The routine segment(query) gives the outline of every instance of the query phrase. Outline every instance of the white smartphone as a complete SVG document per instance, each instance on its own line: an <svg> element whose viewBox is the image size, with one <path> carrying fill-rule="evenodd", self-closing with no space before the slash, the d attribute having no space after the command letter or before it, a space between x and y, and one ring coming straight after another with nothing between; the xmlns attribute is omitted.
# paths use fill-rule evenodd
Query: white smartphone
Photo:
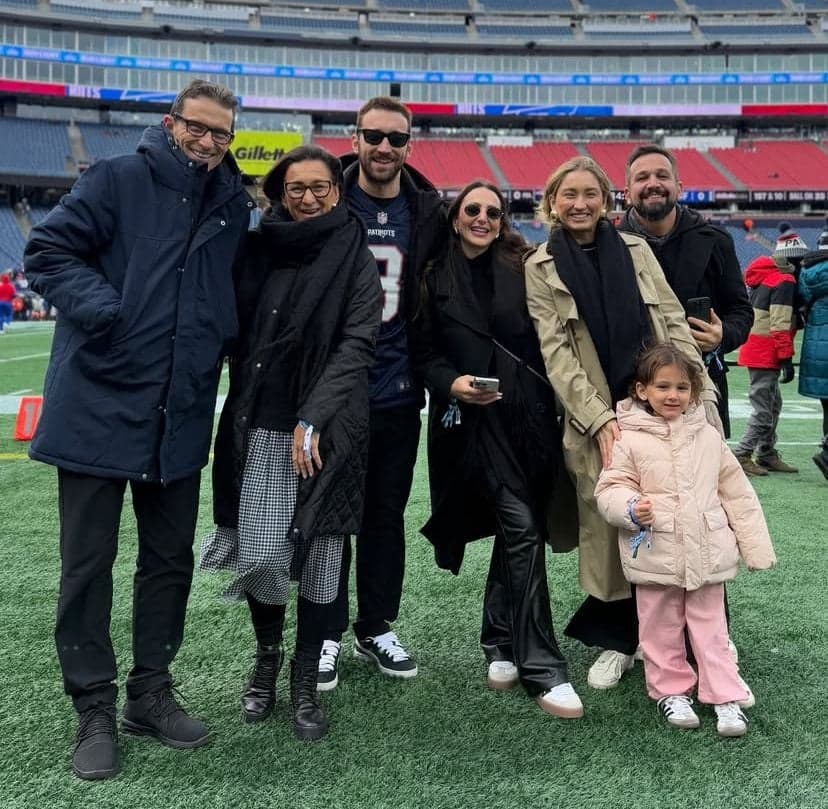
<svg viewBox="0 0 828 809"><path fill-rule="evenodd" d="M486 392L497 392L499 389L500 380L498 378L478 377L474 377L471 384L473 388Z"/></svg>

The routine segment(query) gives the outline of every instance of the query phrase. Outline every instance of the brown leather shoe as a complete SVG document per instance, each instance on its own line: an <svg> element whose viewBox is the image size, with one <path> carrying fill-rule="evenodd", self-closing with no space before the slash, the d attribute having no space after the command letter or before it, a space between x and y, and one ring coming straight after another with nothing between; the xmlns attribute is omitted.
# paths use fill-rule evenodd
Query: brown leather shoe
<svg viewBox="0 0 828 809"><path fill-rule="evenodd" d="M757 464L762 468L771 472L792 473L798 473L798 469L784 462L778 453L767 457L757 459Z"/></svg>
<svg viewBox="0 0 828 809"><path fill-rule="evenodd" d="M747 476L766 476L770 473L766 469L756 464L750 456L742 456L736 455L737 459L742 467L743 470Z"/></svg>

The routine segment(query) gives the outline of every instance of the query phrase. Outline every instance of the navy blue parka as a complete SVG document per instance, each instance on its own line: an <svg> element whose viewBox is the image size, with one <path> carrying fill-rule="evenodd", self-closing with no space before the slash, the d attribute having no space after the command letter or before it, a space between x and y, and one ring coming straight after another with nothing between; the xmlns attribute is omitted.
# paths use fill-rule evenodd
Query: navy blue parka
<svg viewBox="0 0 828 809"><path fill-rule="evenodd" d="M207 464L222 357L229 351L238 329L233 284L233 263L248 225L252 202L243 187L240 173L230 153L213 171L183 155L161 125L146 129L135 154L98 161L86 171L50 214L32 230L25 252L25 269L33 288L59 310L45 386L43 410L29 456L71 471L97 476L166 483L193 474Z"/></svg>

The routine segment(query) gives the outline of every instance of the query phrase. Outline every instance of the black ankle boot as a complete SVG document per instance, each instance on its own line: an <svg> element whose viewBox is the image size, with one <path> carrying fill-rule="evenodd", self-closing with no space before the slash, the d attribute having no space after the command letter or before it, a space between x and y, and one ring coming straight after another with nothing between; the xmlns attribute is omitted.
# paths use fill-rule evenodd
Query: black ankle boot
<svg viewBox="0 0 828 809"><path fill-rule="evenodd" d="M303 655L291 661L290 687L292 704L294 713L294 732L299 739L308 740L320 740L328 731L328 721L319 703L317 689L318 665L318 653L312 657Z"/></svg>
<svg viewBox="0 0 828 809"><path fill-rule="evenodd" d="M277 678L283 662L283 653L281 645L266 646L258 645L255 663L250 675L247 686L241 697L242 714L244 721L249 723L261 721L267 719L273 711L276 697L275 689Z"/></svg>

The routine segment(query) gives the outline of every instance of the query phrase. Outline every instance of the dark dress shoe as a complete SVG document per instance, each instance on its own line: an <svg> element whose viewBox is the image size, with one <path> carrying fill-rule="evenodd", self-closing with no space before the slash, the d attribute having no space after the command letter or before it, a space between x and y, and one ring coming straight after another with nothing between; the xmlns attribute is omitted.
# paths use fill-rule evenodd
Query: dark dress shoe
<svg viewBox="0 0 828 809"><path fill-rule="evenodd" d="M276 681L283 662L283 654L281 645L267 646L260 645L257 650L255 663L250 675L247 686L241 697L242 716L244 721L250 723L261 721L266 719L273 713L276 697Z"/></svg>

